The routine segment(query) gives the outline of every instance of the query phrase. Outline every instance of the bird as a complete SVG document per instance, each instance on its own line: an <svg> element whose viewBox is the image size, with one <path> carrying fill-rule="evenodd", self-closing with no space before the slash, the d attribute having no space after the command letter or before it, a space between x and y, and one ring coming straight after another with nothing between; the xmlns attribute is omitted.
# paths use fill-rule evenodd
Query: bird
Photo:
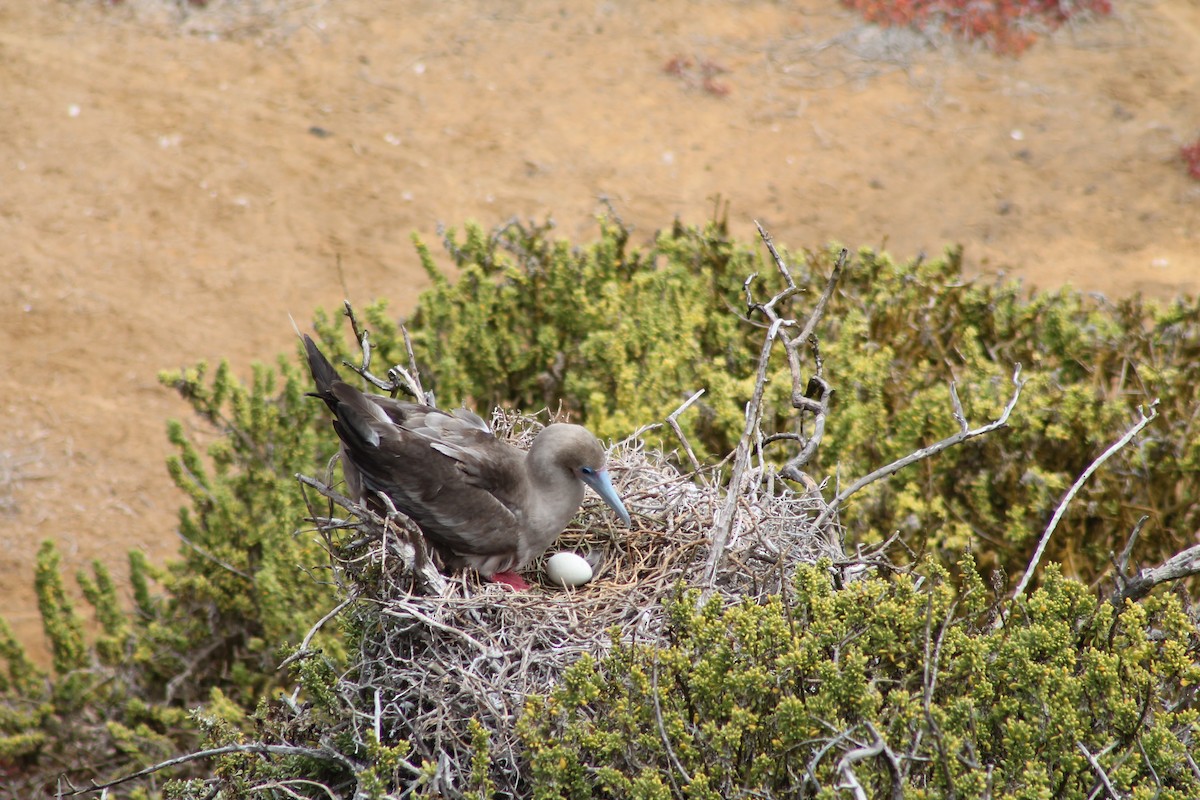
<svg viewBox="0 0 1200 800"><path fill-rule="evenodd" d="M473 568L485 579L519 590L530 587L517 572L549 548L579 510L588 486L630 527L630 516L614 488L606 466L606 452L596 437L581 425L554 422L537 433L527 453L497 438L483 419L463 407L447 413L432 406L364 392L344 381L309 335L302 336L316 390L308 395L321 399L333 414L333 427L340 440L344 476L351 497L386 515L387 510L379 495L385 495L396 510L411 518L450 569Z"/></svg>

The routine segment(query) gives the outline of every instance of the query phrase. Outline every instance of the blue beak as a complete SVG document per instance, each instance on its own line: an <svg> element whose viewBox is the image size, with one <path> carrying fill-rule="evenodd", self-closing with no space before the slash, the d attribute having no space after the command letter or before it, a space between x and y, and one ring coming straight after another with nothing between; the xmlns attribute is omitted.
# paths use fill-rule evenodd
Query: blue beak
<svg viewBox="0 0 1200 800"><path fill-rule="evenodd" d="M598 494L603 501L615 511L627 527L631 527L631 518L612 485L610 477L606 469L600 471L580 474L580 478Z"/></svg>

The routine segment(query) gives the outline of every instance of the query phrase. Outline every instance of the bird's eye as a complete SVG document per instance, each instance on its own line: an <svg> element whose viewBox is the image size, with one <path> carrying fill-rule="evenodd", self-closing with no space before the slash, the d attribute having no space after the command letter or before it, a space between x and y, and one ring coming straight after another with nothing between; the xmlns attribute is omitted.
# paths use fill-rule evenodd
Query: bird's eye
<svg viewBox="0 0 1200 800"><path fill-rule="evenodd" d="M593 475L595 472L594 468L584 466L580 470L583 475L589 476Z"/></svg>

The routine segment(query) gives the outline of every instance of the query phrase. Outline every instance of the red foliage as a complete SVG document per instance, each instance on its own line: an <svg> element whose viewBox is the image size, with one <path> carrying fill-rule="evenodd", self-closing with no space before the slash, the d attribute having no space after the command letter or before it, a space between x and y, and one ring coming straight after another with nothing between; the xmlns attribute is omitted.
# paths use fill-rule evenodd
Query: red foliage
<svg viewBox="0 0 1200 800"><path fill-rule="evenodd" d="M691 59L685 56L677 55L671 58L664 66L664 72L671 75L679 77L685 75L687 71L691 69L693 63Z"/></svg>
<svg viewBox="0 0 1200 800"><path fill-rule="evenodd" d="M1200 139L1197 140L1188 145L1181 147L1180 153L1187 167L1188 173L1191 177L1200 180Z"/></svg>
<svg viewBox="0 0 1200 800"><path fill-rule="evenodd" d="M690 88L702 90L712 95L720 97L727 96L733 88L726 82L717 80L715 76L729 73L729 69L717 62L707 59L701 59L697 62L690 57L678 53L668 60L663 67L664 72L679 79Z"/></svg>
<svg viewBox="0 0 1200 800"><path fill-rule="evenodd" d="M844 5L860 12L867 20L881 25L923 28L935 23L955 34L970 39L985 39L996 52L1017 56L1037 38L1023 23L1036 22L1053 29L1080 12L1090 12L1097 15L1106 15L1112 12L1111 0L842 0Z"/></svg>

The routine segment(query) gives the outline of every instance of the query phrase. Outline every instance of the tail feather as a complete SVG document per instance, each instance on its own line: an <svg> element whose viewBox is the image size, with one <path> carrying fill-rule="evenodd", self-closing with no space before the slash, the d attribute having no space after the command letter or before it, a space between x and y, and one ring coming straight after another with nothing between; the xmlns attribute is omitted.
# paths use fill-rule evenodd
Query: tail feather
<svg viewBox="0 0 1200 800"><path fill-rule="evenodd" d="M319 349L311 337L306 334L303 336L309 367L317 389L313 395L325 401L332 409L336 409L337 399L333 393L333 385L340 381L340 377L334 367Z"/></svg>

